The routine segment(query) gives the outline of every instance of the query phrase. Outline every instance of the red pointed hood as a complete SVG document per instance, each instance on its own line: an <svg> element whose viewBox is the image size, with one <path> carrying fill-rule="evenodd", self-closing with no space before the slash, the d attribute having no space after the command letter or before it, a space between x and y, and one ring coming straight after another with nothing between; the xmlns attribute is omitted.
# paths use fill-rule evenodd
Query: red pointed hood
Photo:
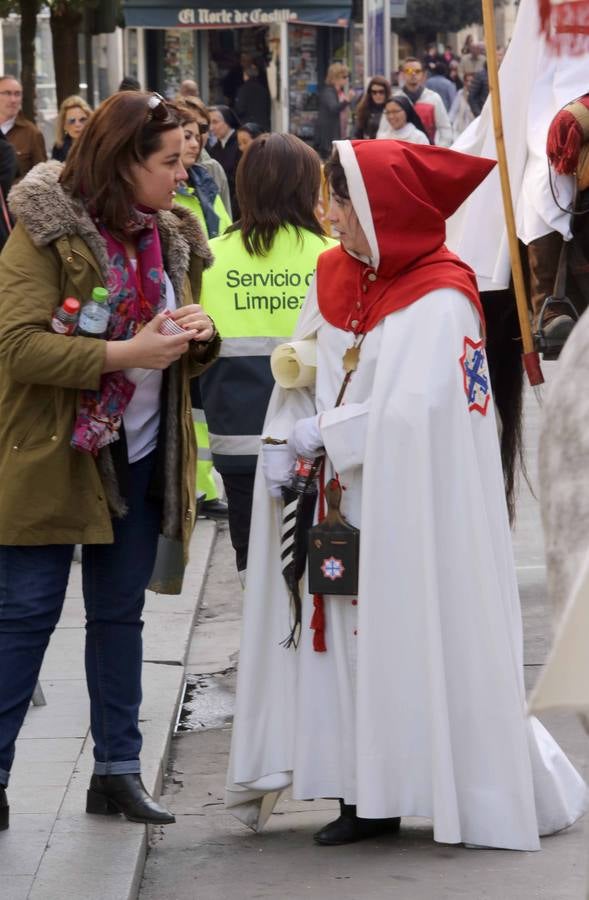
<svg viewBox="0 0 589 900"><path fill-rule="evenodd" d="M393 140L334 142L346 175L351 200L372 249L372 263L379 276L393 278L405 271L417 261L442 247L445 241L445 219L452 215L495 166L495 161L474 157L443 148L426 145L419 145Z"/></svg>
<svg viewBox="0 0 589 900"><path fill-rule="evenodd" d="M350 199L371 248L371 260L362 260L339 247L323 252L318 259L317 275L319 308L324 318L334 326L359 333L371 330L385 316L407 306L436 289L451 288L458 290L472 300L484 329L484 319L474 271L445 247L445 221L483 180L495 165L495 161L470 156L442 148L390 140L334 141L346 176Z"/></svg>

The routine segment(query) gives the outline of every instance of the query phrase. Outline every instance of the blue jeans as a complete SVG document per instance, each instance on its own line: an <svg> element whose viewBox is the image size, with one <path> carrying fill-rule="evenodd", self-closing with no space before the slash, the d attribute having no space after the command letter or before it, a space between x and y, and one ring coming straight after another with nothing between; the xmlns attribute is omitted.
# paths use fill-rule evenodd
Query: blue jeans
<svg viewBox="0 0 589 900"><path fill-rule="evenodd" d="M91 730L94 742L95 773L100 774L138 773L142 740L138 725L141 693L142 639L144 593L153 569L161 520L161 504L147 496L155 458L153 453L130 466L126 495L129 510L125 518L113 520L114 544L84 546L82 559L83 589L86 614L86 676L90 700ZM0 546L0 784L7 784L14 756L15 742L25 717L39 674L44 654L62 611L73 552L73 545L21 546Z"/></svg>

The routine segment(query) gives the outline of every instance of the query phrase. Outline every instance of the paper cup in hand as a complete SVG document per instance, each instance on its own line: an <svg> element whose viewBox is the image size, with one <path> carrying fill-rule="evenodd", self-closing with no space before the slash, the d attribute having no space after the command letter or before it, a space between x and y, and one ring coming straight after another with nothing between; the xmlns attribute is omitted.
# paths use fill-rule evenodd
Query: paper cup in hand
<svg viewBox="0 0 589 900"><path fill-rule="evenodd" d="M282 388L299 388L314 385L316 377L316 342L313 338L309 340L296 341L283 344L276 347L271 356L271 368L274 379Z"/></svg>
<svg viewBox="0 0 589 900"><path fill-rule="evenodd" d="M159 330L160 333L168 336L172 336L181 334L185 334L185 330L180 326L170 317L168 317L162 321Z"/></svg>

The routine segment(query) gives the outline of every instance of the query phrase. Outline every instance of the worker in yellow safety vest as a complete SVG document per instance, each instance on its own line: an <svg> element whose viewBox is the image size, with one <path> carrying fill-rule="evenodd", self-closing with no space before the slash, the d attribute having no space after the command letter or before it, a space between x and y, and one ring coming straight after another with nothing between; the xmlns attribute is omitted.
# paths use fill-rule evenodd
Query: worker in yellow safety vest
<svg viewBox="0 0 589 900"><path fill-rule="evenodd" d="M202 229L210 239L224 233L231 224L231 219L224 205L218 188L213 178L199 162L203 146L203 135L208 131L207 110L201 104L177 102L185 137L181 161L188 174L187 180L178 185L175 202L189 209L198 220ZM214 478L207 423L201 401L198 379L192 379L191 386L193 417L198 449L196 480L196 492L199 499L198 509L200 514L213 519L226 519L228 512L227 504L219 497L217 485Z"/></svg>
<svg viewBox="0 0 589 900"><path fill-rule="evenodd" d="M274 382L269 368L272 349L291 338L320 253L336 243L325 236L316 214L321 178L319 158L314 151L292 134L261 135L248 146L238 167L236 184L241 218L225 235L210 242L215 264L204 273L200 304L213 319L224 338L219 360L199 379L214 464L223 479L229 507L229 527L238 570L243 580L246 566L255 471L263 423Z"/></svg>

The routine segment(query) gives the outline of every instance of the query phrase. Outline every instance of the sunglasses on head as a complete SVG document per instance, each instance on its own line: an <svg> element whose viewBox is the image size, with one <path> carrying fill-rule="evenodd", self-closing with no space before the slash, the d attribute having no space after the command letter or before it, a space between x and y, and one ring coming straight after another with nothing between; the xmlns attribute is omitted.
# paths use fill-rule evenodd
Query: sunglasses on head
<svg viewBox="0 0 589 900"><path fill-rule="evenodd" d="M158 92L153 92L147 100L148 112L147 120L163 121L169 118L169 111L165 102L165 100Z"/></svg>
<svg viewBox="0 0 589 900"><path fill-rule="evenodd" d="M79 118L72 117L68 117L66 121L68 125L83 124L84 124L88 121L88 117L87 116L83 116Z"/></svg>

